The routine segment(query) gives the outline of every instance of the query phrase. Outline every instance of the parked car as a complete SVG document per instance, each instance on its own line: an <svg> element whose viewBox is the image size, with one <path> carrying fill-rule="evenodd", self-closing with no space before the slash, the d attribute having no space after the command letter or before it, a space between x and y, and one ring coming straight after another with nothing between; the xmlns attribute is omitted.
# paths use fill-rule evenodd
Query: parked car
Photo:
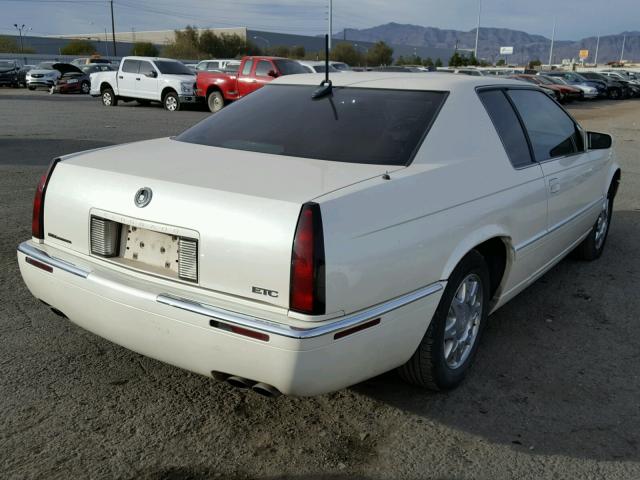
<svg viewBox="0 0 640 480"><path fill-rule="evenodd" d="M342 71L349 71L353 69L346 63L337 61L336 61L330 61L329 64L337 70Z"/></svg>
<svg viewBox="0 0 640 480"><path fill-rule="evenodd" d="M87 75L91 75L93 73L108 71L115 71L117 68L111 64L91 64L87 65L83 65L79 69Z"/></svg>
<svg viewBox="0 0 640 480"><path fill-rule="evenodd" d="M568 84L572 86L582 85L592 87L596 89L599 97L610 98L611 92L609 91L606 83L602 81L588 79L575 72L553 71L549 72L538 73L550 77L562 78Z"/></svg>
<svg viewBox="0 0 640 480"><path fill-rule="evenodd" d="M20 69L18 73L18 77L19 83L20 86L27 87L27 85L26 76L28 72L35 68L35 65L25 64Z"/></svg>
<svg viewBox="0 0 640 480"><path fill-rule="evenodd" d="M318 75L286 75L177 136L98 149L55 159L36 188L31 238L18 246L19 271L32 294L62 316L113 342L150 357L265 394L315 395L340 389L396 368L409 383L445 391L461 383L475 356L488 315L509 301L571 252L586 260L596 260L604 250L620 174L609 135L585 131L567 112L532 84L498 78L373 72L335 75L332 89L318 87Z"/></svg>
<svg viewBox="0 0 640 480"><path fill-rule="evenodd" d="M205 101L210 111L215 113L221 110L228 102L236 100L246 96L281 76L296 74L309 73L298 61L278 57L258 56L247 56L242 59L237 73L233 73L210 71L200 71L197 76L197 82L196 95Z"/></svg>
<svg viewBox="0 0 640 480"><path fill-rule="evenodd" d="M628 88L630 92L630 96L636 97L640 96L640 81L636 80L629 76L621 72L598 72L605 76L606 76L624 85Z"/></svg>
<svg viewBox="0 0 640 480"><path fill-rule="evenodd" d="M194 93L195 77L185 65L178 61L164 58L148 57L131 57L122 58L118 72L99 72L91 75L91 95L95 97L101 97L104 106L117 106L119 101L137 101L141 104L147 104L151 102L161 102L166 110L173 112L179 110L183 104L196 103L196 98Z"/></svg>
<svg viewBox="0 0 640 480"><path fill-rule="evenodd" d="M20 67L18 63L14 60L0 60L0 86L5 85L16 87L20 86Z"/></svg>
<svg viewBox="0 0 640 480"><path fill-rule="evenodd" d="M582 94L582 99L593 99L597 98L599 94L597 89L594 87L577 83L570 84L564 79L560 77L556 76L550 76L538 74L542 78L547 80L553 83L564 86L570 86L581 90Z"/></svg>
<svg viewBox="0 0 640 480"><path fill-rule="evenodd" d="M38 88L43 88L50 89L61 75L60 71L55 69L53 65L58 65L58 62L40 62L37 66L26 73L26 78L27 88L30 90L34 90Z"/></svg>
<svg viewBox="0 0 640 480"><path fill-rule="evenodd" d="M632 96L632 92L628 85L622 82L596 72L581 72L581 76L590 80L605 82L607 89L607 96L611 99L624 99Z"/></svg>
<svg viewBox="0 0 640 480"><path fill-rule="evenodd" d="M240 61L236 59L212 59L208 60L204 60L199 62L196 66L196 71L223 71L230 65L239 65Z"/></svg>
<svg viewBox="0 0 640 480"><path fill-rule="evenodd" d="M52 66L62 74L49 89L50 94L58 93L63 94L76 93L89 94L90 90L90 76L76 66L71 64L56 64Z"/></svg>
<svg viewBox="0 0 640 480"><path fill-rule="evenodd" d="M325 73L326 66L324 61L307 61L299 60L298 62L303 66L308 73ZM340 71L338 70L329 63L329 73L340 73Z"/></svg>
<svg viewBox="0 0 640 480"><path fill-rule="evenodd" d="M111 60L103 58L99 56L92 56L90 57L83 57L75 59L71 62L71 64L80 68L85 65L97 64L110 65L112 64Z"/></svg>
<svg viewBox="0 0 640 480"><path fill-rule="evenodd" d="M564 103L583 98L583 94L581 90L567 85L562 85L556 84L547 79L542 76L529 74L518 74L510 77L511 78L522 80L553 91L554 96L559 103Z"/></svg>

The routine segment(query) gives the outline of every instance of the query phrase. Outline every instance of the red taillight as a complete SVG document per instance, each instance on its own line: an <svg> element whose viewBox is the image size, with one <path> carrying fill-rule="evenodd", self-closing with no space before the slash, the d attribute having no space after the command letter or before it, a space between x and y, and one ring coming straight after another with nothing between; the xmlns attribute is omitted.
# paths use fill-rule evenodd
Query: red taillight
<svg viewBox="0 0 640 480"><path fill-rule="evenodd" d="M45 174L41 178L38 184L35 194L33 206L32 225L32 237L42 240L44 239L44 202L46 190L49 180L57 163L61 160L59 159L54 159L50 164Z"/></svg>
<svg viewBox="0 0 640 480"><path fill-rule="evenodd" d="M325 313L325 270L324 245L321 214L319 205L314 203L307 203L302 207L297 225L293 244L291 266L290 305L291 310L307 314L319 315Z"/></svg>

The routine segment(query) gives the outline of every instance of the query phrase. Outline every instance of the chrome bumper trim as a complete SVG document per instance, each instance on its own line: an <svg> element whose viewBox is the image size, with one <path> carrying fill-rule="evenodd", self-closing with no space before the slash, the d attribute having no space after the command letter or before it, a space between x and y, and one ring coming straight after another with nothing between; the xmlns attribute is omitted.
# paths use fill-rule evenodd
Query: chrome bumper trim
<svg viewBox="0 0 640 480"><path fill-rule="evenodd" d="M20 244L17 248L18 251L36 260L53 267L83 278L87 278L91 271L76 266L73 264L51 256L45 252L33 246L27 241Z"/></svg>
<svg viewBox="0 0 640 480"><path fill-rule="evenodd" d="M297 328L256 317L242 314L223 309L188 299L178 297L168 294L161 294L157 296L157 302L211 318L221 322L243 327L271 334L297 339L307 339L333 333L343 329L349 328L376 318L440 291L444 288L442 284L438 282L402 296L362 311L345 316L334 322L315 327L303 328Z"/></svg>

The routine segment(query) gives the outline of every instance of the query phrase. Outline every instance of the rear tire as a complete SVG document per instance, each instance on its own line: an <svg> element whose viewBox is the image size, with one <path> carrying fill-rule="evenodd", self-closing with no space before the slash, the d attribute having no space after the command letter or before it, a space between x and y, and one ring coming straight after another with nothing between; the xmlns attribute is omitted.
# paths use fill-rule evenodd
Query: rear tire
<svg viewBox="0 0 640 480"><path fill-rule="evenodd" d="M224 98L221 92L217 91L211 91L207 97L207 105L211 113L216 113L221 110L224 106Z"/></svg>
<svg viewBox="0 0 640 480"><path fill-rule="evenodd" d="M34 86L27 86L28 90L32 91L36 90L36 87Z"/></svg>
<svg viewBox="0 0 640 480"><path fill-rule="evenodd" d="M398 369L401 377L409 383L433 390L449 390L459 385L464 378L475 356L488 315L490 283L489 271L483 256L475 250L466 255L451 274L439 304L426 333L416 351L408 362Z"/></svg>
<svg viewBox="0 0 640 480"><path fill-rule="evenodd" d="M102 95L101 96L103 105L109 107L113 107L117 106L118 102L118 98L115 96L114 92L111 88L107 88L102 91Z"/></svg>
<svg viewBox="0 0 640 480"><path fill-rule="evenodd" d="M171 112L180 111L180 101L177 93L173 92L168 92L165 96L163 100L163 105L166 110Z"/></svg>

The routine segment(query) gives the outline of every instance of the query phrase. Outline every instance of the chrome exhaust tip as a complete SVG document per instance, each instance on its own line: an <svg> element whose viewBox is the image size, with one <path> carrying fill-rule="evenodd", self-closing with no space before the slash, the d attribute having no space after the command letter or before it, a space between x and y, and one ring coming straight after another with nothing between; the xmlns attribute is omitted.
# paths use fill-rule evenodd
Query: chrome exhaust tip
<svg viewBox="0 0 640 480"><path fill-rule="evenodd" d="M251 388L254 384L255 383L250 380L240 377L234 376L228 376L230 377L226 378L226 382L232 386L241 389L246 389Z"/></svg>
<svg viewBox="0 0 640 480"><path fill-rule="evenodd" d="M223 381L227 380L230 376L230 374L225 373L216 371L212 371L211 374L214 379L218 381Z"/></svg>
<svg viewBox="0 0 640 480"><path fill-rule="evenodd" d="M280 396L281 392L273 386L263 383L257 383L251 388L254 392L262 396L270 398L274 398Z"/></svg>

